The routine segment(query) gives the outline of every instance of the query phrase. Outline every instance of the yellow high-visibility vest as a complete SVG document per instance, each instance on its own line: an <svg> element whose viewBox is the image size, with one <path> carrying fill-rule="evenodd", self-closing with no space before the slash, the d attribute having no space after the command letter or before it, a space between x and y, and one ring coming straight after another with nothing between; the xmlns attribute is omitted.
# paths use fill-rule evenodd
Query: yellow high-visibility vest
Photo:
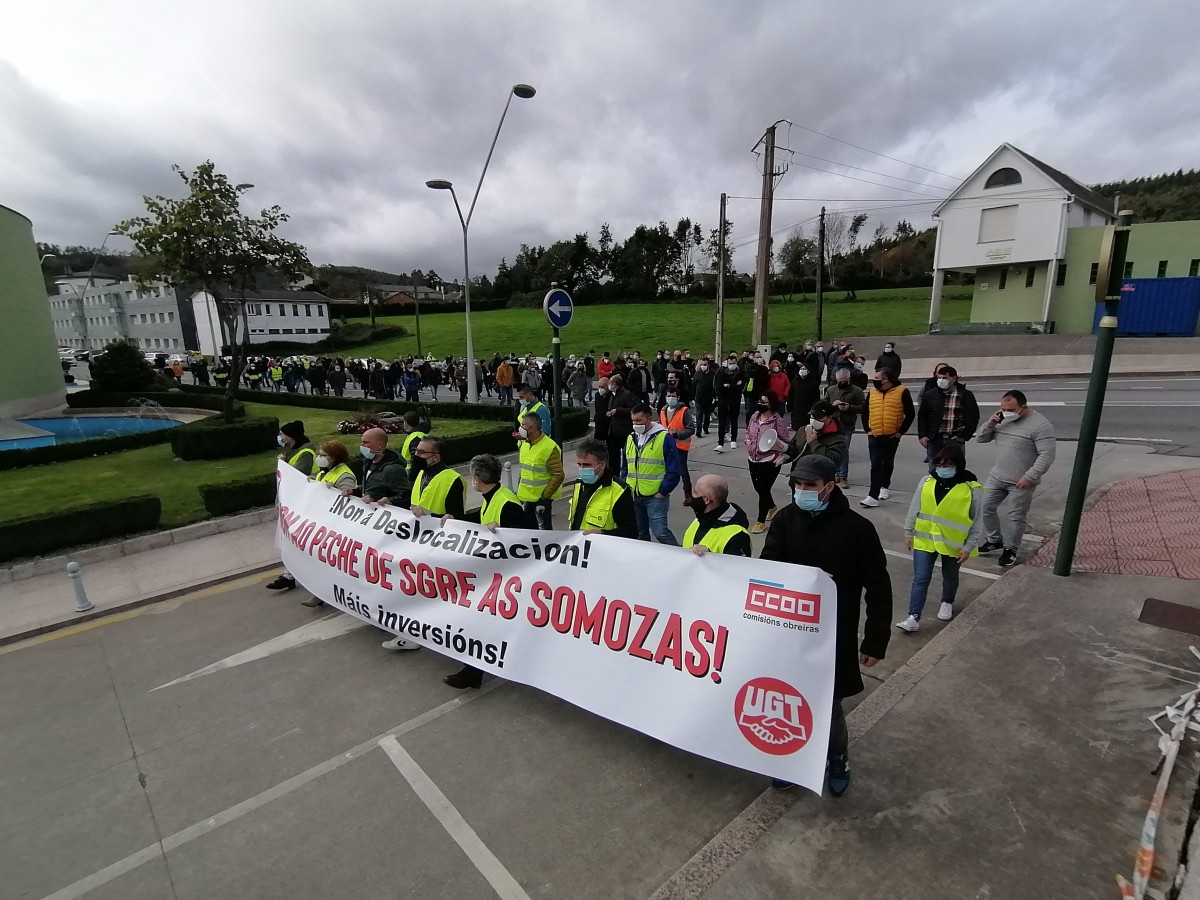
<svg viewBox="0 0 1200 900"><path fill-rule="evenodd" d="M288 461L289 465L297 469L307 476L311 476L318 467L316 465L316 451L310 446L308 446L296 451ZM295 465L300 458L304 454L309 454L309 463L307 469Z"/></svg>
<svg viewBox="0 0 1200 900"><path fill-rule="evenodd" d="M551 480L551 474L547 463L556 450L560 452L558 445L548 436L543 435L534 445L525 440L520 444L519 459L520 473L516 495L523 502L540 501ZM562 496L560 486L550 499L557 499Z"/></svg>
<svg viewBox="0 0 1200 900"><path fill-rule="evenodd" d="M740 525L726 525L710 528L701 539L700 543L715 553L723 553L725 547L732 538L739 534L748 534L747 529ZM685 533L682 546L690 549L695 543L695 536L699 528L698 520L692 522Z"/></svg>
<svg viewBox="0 0 1200 900"><path fill-rule="evenodd" d="M406 437L401 447L401 455L407 464L412 464L414 445L422 438L427 435L423 432L415 431Z"/></svg>
<svg viewBox="0 0 1200 900"><path fill-rule="evenodd" d="M580 530L587 529L605 531L615 531L617 527L613 514L614 507L626 490L620 483L614 481L595 491L589 499L580 524ZM576 484L571 501L568 523L574 523L575 514L584 484L580 483Z"/></svg>
<svg viewBox="0 0 1200 900"><path fill-rule="evenodd" d="M481 511L481 524L485 525L492 523L499 525L504 507L511 503L520 506L520 502L515 494L503 485L499 485L489 501L485 501Z"/></svg>
<svg viewBox="0 0 1200 900"><path fill-rule="evenodd" d="M335 484L342 475L349 473L354 478L354 474L349 466L343 463L325 470L321 470L315 477L315 480L331 484ZM357 489L357 478L355 478L355 486Z"/></svg>
<svg viewBox="0 0 1200 900"><path fill-rule="evenodd" d="M412 505L422 507L432 514L440 516L446 514L446 502L451 488L456 480L463 483L465 492L465 483L460 475L455 470L447 468L428 480L426 471L422 471L417 474L412 493Z"/></svg>
<svg viewBox="0 0 1200 900"><path fill-rule="evenodd" d="M953 486L945 495L940 504L936 500L935 487L936 479L929 475L921 488L921 504L914 528L913 548L948 556L956 556L963 549L971 526L970 509L973 491L982 487L978 482L964 482ZM978 548L971 550L971 556L978 556Z"/></svg>
<svg viewBox="0 0 1200 900"><path fill-rule="evenodd" d="M628 483L636 496L650 497L659 492L667 471L664 446L667 432L661 431L656 433L639 448L635 440L635 435L630 435L627 439L626 456L628 472Z"/></svg>

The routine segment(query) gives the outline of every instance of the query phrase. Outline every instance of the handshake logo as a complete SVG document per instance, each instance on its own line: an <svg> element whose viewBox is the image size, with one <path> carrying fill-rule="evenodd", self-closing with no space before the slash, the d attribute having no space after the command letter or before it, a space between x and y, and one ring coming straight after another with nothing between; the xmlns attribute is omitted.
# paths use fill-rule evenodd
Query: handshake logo
<svg viewBox="0 0 1200 900"><path fill-rule="evenodd" d="M813 719L811 708L795 688L783 681L768 677L758 677L743 685L735 699L735 720L744 737L760 751L773 755L786 755L796 752L808 742L812 730Z"/></svg>

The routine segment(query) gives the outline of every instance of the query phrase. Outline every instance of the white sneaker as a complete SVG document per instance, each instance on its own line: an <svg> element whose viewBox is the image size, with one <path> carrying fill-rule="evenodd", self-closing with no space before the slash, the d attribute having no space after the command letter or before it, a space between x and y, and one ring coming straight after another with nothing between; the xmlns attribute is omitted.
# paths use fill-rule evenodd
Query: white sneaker
<svg viewBox="0 0 1200 900"><path fill-rule="evenodd" d="M889 489L885 488L881 488L879 494L879 500L888 500L891 495Z"/></svg>
<svg viewBox="0 0 1200 900"><path fill-rule="evenodd" d="M730 449L738 447L737 446L737 441L735 440L731 440L729 444Z"/></svg>
<svg viewBox="0 0 1200 900"><path fill-rule="evenodd" d="M879 501L873 498L868 495L861 500L859 505L863 507L874 508L880 506Z"/></svg>
<svg viewBox="0 0 1200 900"><path fill-rule="evenodd" d="M943 602L940 606L937 616L938 620L948 621L952 619L954 615L954 608L951 603Z"/></svg>
<svg viewBox="0 0 1200 900"><path fill-rule="evenodd" d="M384 649L396 651L407 651L420 649L420 646L412 642L407 641L398 637L384 642L381 645Z"/></svg>
<svg viewBox="0 0 1200 900"><path fill-rule="evenodd" d="M714 448L714 452L721 453L725 452L724 448L719 442Z"/></svg>
<svg viewBox="0 0 1200 900"><path fill-rule="evenodd" d="M911 614L906 619L895 624L897 628L908 633L915 633L919 631L920 627L920 621Z"/></svg>

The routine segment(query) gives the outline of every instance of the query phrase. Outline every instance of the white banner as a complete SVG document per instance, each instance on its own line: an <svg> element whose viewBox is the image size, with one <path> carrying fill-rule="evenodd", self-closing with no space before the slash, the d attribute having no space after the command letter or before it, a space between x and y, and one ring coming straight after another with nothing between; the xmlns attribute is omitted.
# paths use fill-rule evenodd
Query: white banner
<svg viewBox="0 0 1200 900"><path fill-rule="evenodd" d="M370 504L340 494L279 463L279 540L284 564L305 588L340 610L496 676L536 687L599 715L696 754L822 792L832 704L835 651L836 595L832 580L820 570L776 562L712 555L699 558L687 550L615 537L571 532L501 529L495 533L465 522L413 517L407 510Z"/></svg>

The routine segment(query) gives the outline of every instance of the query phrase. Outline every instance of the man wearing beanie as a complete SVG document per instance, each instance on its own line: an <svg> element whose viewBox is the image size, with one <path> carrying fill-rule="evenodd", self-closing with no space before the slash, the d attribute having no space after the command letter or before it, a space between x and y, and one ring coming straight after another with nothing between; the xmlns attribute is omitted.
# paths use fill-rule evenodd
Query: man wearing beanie
<svg viewBox="0 0 1200 900"><path fill-rule="evenodd" d="M303 421L296 420L282 425L277 438L277 443L283 449L277 458L284 461L307 477L311 477L317 470L316 461L316 450L305 433ZM270 590L283 591L294 589L296 585L295 579L285 568L281 575L265 586Z"/></svg>
<svg viewBox="0 0 1200 900"><path fill-rule="evenodd" d="M871 667L884 657L890 635L892 592L884 550L873 523L851 509L847 499L836 484L836 465L824 456L808 455L797 458L788 476L793 501L779 510L771 523L760 558L819 568L831 575L836 587L837 619L834 697L827 775L830 792L839 797L849 788L848 737L841 699L858 694L865 688L859 665ZM859 619L865 591L866 617L862 642L858 645ZM777 788L791 787L787 782L775 782Z"/></svg>

